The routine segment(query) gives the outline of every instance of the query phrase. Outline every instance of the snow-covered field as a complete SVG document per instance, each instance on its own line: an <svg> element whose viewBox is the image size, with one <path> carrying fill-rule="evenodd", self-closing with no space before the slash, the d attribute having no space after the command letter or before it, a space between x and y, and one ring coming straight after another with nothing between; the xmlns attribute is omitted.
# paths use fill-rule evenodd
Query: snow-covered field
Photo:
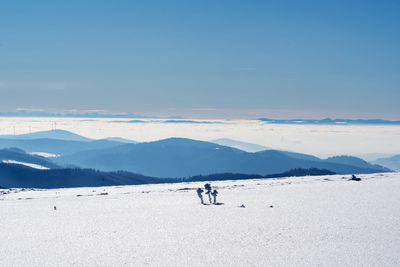
<svg viewBox="0 0 400 267"><path fill-rule="evenodd" d="M313 177L213 182L220 194L217 199L222 205L201 205L194 189L205 183L190 183L113 187L46 190L0 190L0 266L7 266L192 266L400 266L400 173L383 174L361 175L362 181L356 183L341 175Z"/></svg>

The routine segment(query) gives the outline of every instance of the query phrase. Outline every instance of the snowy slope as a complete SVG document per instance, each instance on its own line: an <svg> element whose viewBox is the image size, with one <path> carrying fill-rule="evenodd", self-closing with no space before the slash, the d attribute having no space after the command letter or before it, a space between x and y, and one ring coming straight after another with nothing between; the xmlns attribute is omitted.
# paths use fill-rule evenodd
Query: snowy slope
<svg viewBox="0 0 400 267"><path fill-rule="evenodd" d="M33 155L37 155L42 157L49 158L59 157L60 155L52 153L44 152L30 152L29 154Z"/></svg>
<svg viewBox="0 0 400 267"><path fill-rule="evenodd" d="M342 175L277 179L214 182L212 186L217 186L220 193L218 200L224 205L201 205L194 190L205 183L191 183L47 190L0 190L0 257L4 266L209 266L400 266L400 230L400 173L360 175L362 182L349 181ZM240 208L243 203L247 208Z"/></svg>
<svg viewBox="0 0 400 267"><path fill-rule="evenodd" d="M45 170L49 170L50 168L45 167L41 165L30 163L23 162L12 160L2 160L1 163L12 164L16 164L25 166L36 169Z"/></svg>

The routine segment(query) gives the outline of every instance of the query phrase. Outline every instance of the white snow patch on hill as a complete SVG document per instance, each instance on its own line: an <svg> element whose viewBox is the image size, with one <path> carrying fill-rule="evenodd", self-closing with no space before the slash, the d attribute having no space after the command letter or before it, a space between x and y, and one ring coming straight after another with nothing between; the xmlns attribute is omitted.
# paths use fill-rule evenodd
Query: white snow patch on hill
<svg viewBox="0 0 400 267"><path fill-rule="evenodd" d="M362 182L348 181L348 177L343 175L236 181L211 182L219 192L218 201L224 205L201 205L195 191L196 187L202 187L204 183L190 183L46 190L0 189L0 257L4 266L198 266L400 266L400 196L400 173L361 175Z"/></svg>
<svg viewBox="0 0 400 267"><path fill-rule="evenodd" d="M11 164L17 164L26 166L37 169L45 170L49 170L49 168L48 167L44 167L44 166L32 163L29 163L23 162L12 160L3 160L2 163ZM0 178L0 182L1 184L1 180Z"/></svg>
<svg viewBox="0 0 400 267"><path fill-rule="evenodd" d="M61 155L52 153L44 152L31 152L28 154L41 156L47 158L53 158L58 157Z"/></svg>

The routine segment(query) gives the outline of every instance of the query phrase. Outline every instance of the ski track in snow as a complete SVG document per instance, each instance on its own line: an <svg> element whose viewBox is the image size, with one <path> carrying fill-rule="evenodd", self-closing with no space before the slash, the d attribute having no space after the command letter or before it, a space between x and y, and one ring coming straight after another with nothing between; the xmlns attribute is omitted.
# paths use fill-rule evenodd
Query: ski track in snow
<svg viewBox="0 0 400 267"><path fill-rule="evenodd" d="M349 176L342 175L210 182L219 190L218 202L222 205L201 205L195 191L196 187L202 187L206 182L169 184L40 190L38 189L0 189L0 257L2 266L206 266L400 266L400 173L360 175L362 182L348 181Z"/></svg>

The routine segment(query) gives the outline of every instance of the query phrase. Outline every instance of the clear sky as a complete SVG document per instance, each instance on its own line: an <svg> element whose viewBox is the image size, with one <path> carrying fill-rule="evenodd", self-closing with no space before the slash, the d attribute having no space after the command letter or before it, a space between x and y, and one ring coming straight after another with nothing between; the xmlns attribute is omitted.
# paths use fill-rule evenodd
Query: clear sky
<svg viewBox="0 0 400 267"><path fill-rule="evenodd" d="M183 1L56 1L34 1L2 0L0 4L0 111L12 111L19 108L41 109L58 111L103 109L112 112L130 112L138 114L177 115L199 117L272 117L276 118L301 117L315 118L330 117L400 119L400 1L241 1L237 0Z"/></svg>

